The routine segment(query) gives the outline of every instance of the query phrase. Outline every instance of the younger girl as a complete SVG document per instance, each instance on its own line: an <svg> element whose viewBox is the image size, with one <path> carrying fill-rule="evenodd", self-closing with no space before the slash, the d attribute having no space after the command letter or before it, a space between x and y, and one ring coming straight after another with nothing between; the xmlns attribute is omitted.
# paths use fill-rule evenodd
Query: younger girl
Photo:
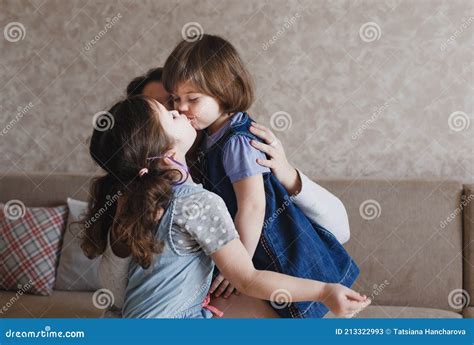
<svg viewBox="0 0 474 345"><path fill-rule="evenodd" d="M131 261L128 269L128 279L122 311L124 317L209 318L214 313L220 315L219 311L208 305L208 292L215 263L221 272L243 293L257 298L271 300L276 290L283 289L290 295L293 301L323 301L337 316L350 316L368 304L368 300L345 286L292 277L273 272L255 269L247 252L241 242L222 199L193 182L188 173L184 157L194 141L196 134L188 119L176 111L169 111L157 101L139 96L122 101L113 106L109 112L114 117L114 125L106 131L95 129L91 140L90 151L92 158L106 171L106 175L96 180L91 189L92 199L87 217L96 219L85 230L82 247L88 257L93 257L103 254L111 245L115 253ZM120 192L119 204L112 208L103 207L108 199Z"/></svg>
<svg viewBox="0 0 474 345"><path fill-rule="evenodd" d="M257 268L281 272L289 275L351 286L359 274L359 269L343 247L329 231L308 219L292 201L286 190L270 171L255 161L266 157L251 145L251 140L256 138L249 129L253 121L245 111L252 105L253 91L250 77L234 47L228 42L218 36L204 35L197 41L184 40L174 49L164 66L163 79L165 88L172 94L175 109L184 114L193 122L194 128L204 130L206 134L201 149L201 161L199 167L202 182L205 188L219 195L225 201L243 243ZM291 303L286 308L274 308L281 317L323 317L329 310L321 303ZM228 285L223 271L215 280L211 288L211 293L220 284Z"/></svg>

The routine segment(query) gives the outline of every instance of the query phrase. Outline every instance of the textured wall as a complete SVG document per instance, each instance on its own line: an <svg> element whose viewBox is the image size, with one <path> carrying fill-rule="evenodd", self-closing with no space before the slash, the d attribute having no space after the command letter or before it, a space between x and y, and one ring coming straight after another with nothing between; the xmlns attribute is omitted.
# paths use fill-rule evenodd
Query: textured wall
<svg viewBox="0 0 474 345"><path fill-rule="evenodd" d="M252 109L253 116L262 123L281 129L279 134L292 161L309 174L330 177L381 177L385 178L434 177L473 180L474 155L473 90L473 39L474 17L473 2L469 0L365 1L219 1L215 0L145 1L0 0L0 87L1 141L0 172L25 171L58 171L85 172L96 171L87 154L87 140L91 132L93 115L109 106L122 95L128 80L150 68L162 65L173 47L181 38L183 27L193 30L186 23L197 22L205 32L222 35L236 46L248 64L257 86L257 100Z"/></svg>

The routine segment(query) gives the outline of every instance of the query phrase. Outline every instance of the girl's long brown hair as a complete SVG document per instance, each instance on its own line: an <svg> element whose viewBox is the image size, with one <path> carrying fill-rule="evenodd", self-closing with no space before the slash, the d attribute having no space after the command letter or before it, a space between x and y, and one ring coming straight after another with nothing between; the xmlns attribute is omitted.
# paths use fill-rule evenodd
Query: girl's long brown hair
<svg viewBox="0 0 474 345"><path fill-rule="evenodd" d="M161 159L147 160L148 157L163 155L173 147L173 143L166 135L152 107L154 100L141 96L135 96L116 103L107 113L95 120L94 129L90 144L90 153L94 161L105 170L106 175L96 178L91 185L88 211L82 222L84 228L81 247L88 258L96 257L104 252L106 247L108 232L112 230L116 239L128 248L133 258L144 268L149 268L154 254L160 253L161 245L155 238L154 231L160 220L162 211L166 209L172 197L172 183L182 178L180 170L167 168ZM148 173L139 178L139 171L143 168L148 168ZM99 126L107 121L108 126Z"/></svg>

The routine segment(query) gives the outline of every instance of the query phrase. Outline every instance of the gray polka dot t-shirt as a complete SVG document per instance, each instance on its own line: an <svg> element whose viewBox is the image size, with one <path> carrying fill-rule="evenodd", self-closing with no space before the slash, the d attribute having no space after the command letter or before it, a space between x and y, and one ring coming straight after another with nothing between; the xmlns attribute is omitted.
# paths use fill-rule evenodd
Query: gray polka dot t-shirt
<svg viewBox="0 0 474 345"><path fill-rule="evenodd" d="M198 251L201 249L208 255L213 253L232 240L239 237L232 219L222 198L212 192L204 191L181 198L177 198L174 211L174 217L171 232L171 236L176 249L181 253L190 253Z"/></svg>

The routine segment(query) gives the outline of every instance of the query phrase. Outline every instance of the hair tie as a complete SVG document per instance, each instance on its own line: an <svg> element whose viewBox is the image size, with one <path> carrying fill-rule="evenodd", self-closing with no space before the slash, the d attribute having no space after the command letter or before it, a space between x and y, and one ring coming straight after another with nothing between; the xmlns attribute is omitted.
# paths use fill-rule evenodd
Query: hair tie
<svg viewBox="0 0 474 345"><path fill-rule="evenodd" d="M141 177L146 174L148 173L148 169L146 168L142 168L139 172L139 177Z"/></svg>

